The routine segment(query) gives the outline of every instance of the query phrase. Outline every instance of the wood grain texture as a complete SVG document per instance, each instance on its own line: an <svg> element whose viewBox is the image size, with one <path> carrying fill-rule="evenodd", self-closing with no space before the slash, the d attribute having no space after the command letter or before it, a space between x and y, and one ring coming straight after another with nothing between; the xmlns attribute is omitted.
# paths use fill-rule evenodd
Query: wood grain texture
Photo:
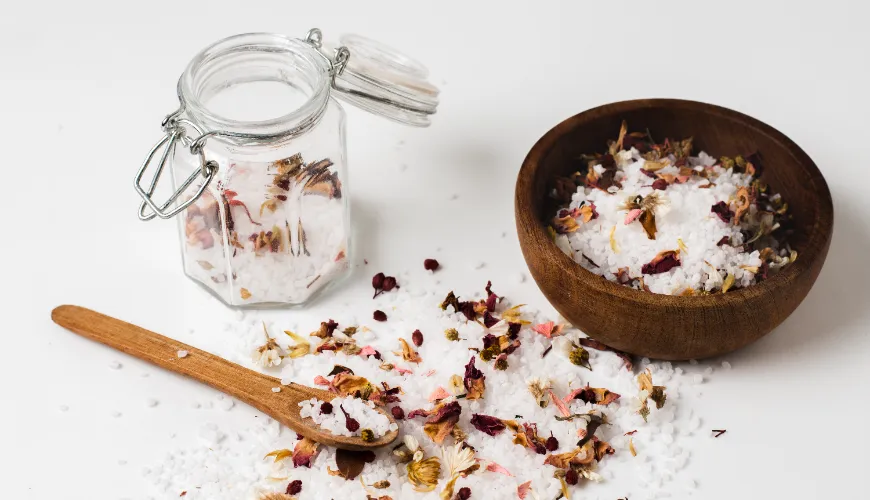
<svg viewBox="0 0 870 500"><path fill-rule="evenodd" d="M358 437L337 436L319 428L310 418L301 419L298 402L315 397L329 402L336 395L327 391L295 384L281 385L280 380L245 368L219 357L180 342L122 321L78 306L64 305L52 310L52 318L55 323L73 332L158 366L201 382L250 405L267 414L297 433L324 445L351 450L364 450L377 448L391 443L397 438L399 432L393 431L372 442L364 442ZM178 350L188 351L188 355L182 359L178 357ZM392 416L378 408L393 423ZM276 387L281 387L281 391L276 393L271 390Z"/></svg>
<svg viewBox="0 0 870 500"><path fill-rule="evenodd" d="M805 298L821 270L830 245L834 219L832 198L821 172L805 152L779 131L749 116L725 108L698 102L667 99L647 99L613 103L585 111L558 124L537 142L526 157L518 176L515 194L515 215L520 244L532 277L558 312L587 334L615 348L638 355L667 360L699 359L728 353L756 341L784 321ZM622 121L627 120L630 130L649 129L654 139L695 137L696 151L704 150L715 157L760 151L764 159L763 179L788 202L796 227L790 244L799 252L798 260L776 275L756 285L722 294L689 297L657 295L616 284L589 272L560 251L545 230L557 207L547 193L555 177L581 170L579 154L605 150L607 139L615 139Z"/></svg>

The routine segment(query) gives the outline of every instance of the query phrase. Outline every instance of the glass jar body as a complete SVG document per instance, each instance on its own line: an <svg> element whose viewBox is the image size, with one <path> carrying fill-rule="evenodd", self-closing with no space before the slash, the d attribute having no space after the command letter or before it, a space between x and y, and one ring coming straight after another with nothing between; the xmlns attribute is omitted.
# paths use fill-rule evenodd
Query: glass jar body
<svg viewBox="0 0 870 500"><path fill-rule="evenodd" d="M218 174L204 194L178 217L184 272L230 305L267 307L293 305L305 303L345 276L350 271L351 233L345 154L345 114L339 103L331 99L317 125L301 136L267 148L234 148L210 140L203 149L207 159L218 163ZM178 148L172 158L173 181L177 187L200 166L199 161L184 148Z"/></svg>
<svg viewBox="0 0 870 500"><path fill-rule="evenodd" d="M203 168L203 160L218 168L203 194L178 215L184 273L231 306L278 307L306 303L350 273L351 231L347 187L345 111L330 95L329 63L313 47L302 41L276 35L256 34L232 37L207 48L192 61L178 83L183 112L169 125L183 127L185 136L206 138L201 143L201 154L191 154L190 147L176 146L169 159L175 190L190 176ZM206 178L202 175L180 200L184 204L198 190Z"/></svg>

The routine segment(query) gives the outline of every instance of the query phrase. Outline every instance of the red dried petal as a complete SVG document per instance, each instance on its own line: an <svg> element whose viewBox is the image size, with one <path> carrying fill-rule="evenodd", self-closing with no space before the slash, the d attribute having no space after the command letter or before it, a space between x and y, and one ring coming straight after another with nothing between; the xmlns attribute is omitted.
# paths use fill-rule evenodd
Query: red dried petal
<svg viewBox="0 0 870 500"><path fill-rule="evenodd" d="M656 190L665 190L668 186L668 184L666 180L662 179L656 179L652 184L652 188Z"/></svg>
<svg viewBox="0 0 870 500"><path fill-rule="evenodd" d="M644 169L640 169L640 172L645 175L651 178L656 178L656 174L653 172L649 170Z"/></svg>
<svg viewBox="0 0 870 500"><path fill-rule="evenodd" d="M483 321L484 325L486 328L490 328L499 322L500 320L491 315L489 311L488 311L484 314Z"/></svg>
<svg viewBox="0 0 870 500"><path fill-rule="evenodd" d="M579 478L578 474L575 470L571 469L568 469L565 476L565 482L570 485L576 485L578 482Z"/></svg>
<svg viewBox="0 0 870 500"><path fill-rule="evenodd" d="M473 414L470 423L478 430L492 436L496 436L502 432L506 427L502 420L495 417L481 414Z"/></svg>
<svg viewBox="0 0 870 500"><path fill-rule="evenodd" d="M471 496L471 489L468 487L464 487L460 488L456 495L457 500L468 500Z"/></svg>
<svg viewBox="0 0 870 500"><path fill-rule="evenodd" d="M323 402L321 405L320 410L321 414L331 414L333 410L333 405L329 402Z"/></svg>
<svg viewBox="0 0 870 500"><path fill-rule="evenodd" d="M384 273L380 272L373 276L372 281L372 285L376 290L380 290L383 286L384 281L385 277Z"/></svg>
<svg viewBox="0 0 870 500"><path fill-rule="evenodd" d="M730 245L731 241L731 240L730 236L724 236L717 242L717 246L728 245Z"/></svg>
<svg viewBox="0 0 870 500"><path fill-rule="evenodd" d="M720 201L711 207L711 212L717 215L722 221L726 223L730 223L732 219L734 214L729 207L724 201Z"/></svg>
<svg viewBox="0 0 870 500"><path fill-rule="evenodd" d="M406 417L404 411L401 407L395 406L391 408L391 413L394 419L397 420L402 420Z"/></svg>
<svg viewBox="0 0 870 500"><path fill-rule="evenodd" d="M428 270L429 271L434 271L438 269L440 265L438 261L434 259L425 259L424 262L424 269Z"/></svg>
<svg viewBox="0 0 870 500"><path fill-rule="evenodd" d="M546 449L551 452L555 451L558 449L559 445L557 438L554 437L551 431L551 436L546 440L545 445Z"/></svg>
<svg viewBox="0 0 870 500"><path fill-rule="evenodd" d="M379 310L375 310L373 314L373 319L377 321L381 321L382 322L387 320L387 316L383 311Z"/></svg>
<svg viewBox="0 0 870 500"><path fill-rule="evenodd" d="M642 265L642 274L658 274L666 272L681 265L677 252L673 251L666 251L659 254L649 263Z"/></svg>

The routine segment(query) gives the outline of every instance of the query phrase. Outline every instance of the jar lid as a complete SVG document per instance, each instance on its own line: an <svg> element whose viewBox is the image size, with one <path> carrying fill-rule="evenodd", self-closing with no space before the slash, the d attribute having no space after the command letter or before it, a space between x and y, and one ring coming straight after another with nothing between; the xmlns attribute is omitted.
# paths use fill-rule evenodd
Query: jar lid
<svg viewBox="0 0 870 500"><path fill-rule="evenodd" d="M324 41L321 49L331 58L339 46L346 47L350 54L342 71L335 76L334 89L337 97L356 106L395 121L409 125L424 127L430 125L430 115L434 114L438 105L439 89L427 80L428 70L419 62L384 44L362 36L353 34L341 35L338 46Z"/></svg>

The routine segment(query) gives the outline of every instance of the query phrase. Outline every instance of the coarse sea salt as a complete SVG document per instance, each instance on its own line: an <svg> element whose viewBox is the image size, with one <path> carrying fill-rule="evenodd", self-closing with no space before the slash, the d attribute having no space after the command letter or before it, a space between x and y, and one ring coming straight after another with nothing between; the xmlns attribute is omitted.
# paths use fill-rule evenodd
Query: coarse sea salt
<svg viewBox="0 0 870 500"><path fill-rule="evenodd" d="M331 399L332 410L328 415L321 411L323 401L314 398L300 402L300 416L304 418L310 417L319 427L335 435L348 436L359 436L363 429L372 429L375 439L389 432L398 428L396 424L392 423L385 415L375 410L374 404L357 398L349 397ZM349 417L358 421L360 427L355 431L348 431L346 424L346 418L342 409L347 413Z"/></svg>
<svg viewBox="0 0 870 500"><path fill-rule="evenodd" d="M462 409L457 426L467 434L466 440L482 463L495 462L514 476L481 470L458 480L455 488L470 487L474 498L516 500L518 486L528 481L538 498L555 498L561 489L552 466L543 464L544 457L514 444L510 431L494 437L478 432L469 422L474 413L538 423L540 436L554 435L561 444L555 453L572 451L579 430L586 425L580 421L560 422L554 419L560 414L553 404L541 409L526 388L529 378L551 379L554 393L560 397L587 384L622 394L620 399L606 407L575 400L566 403L572 414L595 410L606 415L610 425L600 427L594 435L616 447L616 454L602 460L598 470L606 480L600 483L589 482L572 488L573 497L651 499L668 490L676 495L689 480L685 471L701 421L691 410L697 398L691 389L694 374L705 366L690 369L683 364L644 360L630 373L613 353L589 350L593 372L573 365L564 351L555 348L542 358L551 341L526 326L519 332L520 348L508 358L508 368L502 372L476 358L476 366L487 378L482 400L458 399ZM391 447L375 450L376 460L366 465L361 478L367 485L386 480L391 486L377 490L329 474L328 469L337 470L335 449L321 446L310 467L293 467L292 460L262 460L265 455L275 450L295 448L298 436L262 414L248 426L235 427L206 424L198 432L202 443L177 449L142 473L153 486L151 495L161 498L177 497L186 490L185 500L259 500L264 492L284 492L290 480L302 480L300 500L323 498L366 498L367 494L403 499L437 500L446 480L443 474L435 491L418 493L408 481L405 465L396 463ZM383 371L377 359L331 351L289 359L269 372L283 381L312 386L316 376L326 376L338 364L378 385L403 388L397 405L406 411L433 408L428 398L438 387L449 388L452 375L462 376L470 356L469 347L479 348L486 330L479 324L439 306L448 290L428 281L420 296L408 292L413 280L399 274L403 287L372 300L369 292L356 308L340 308L330 315L341 327L360 326L356 338L369 329L374 335L364 342L381 353L383 360L414 372ZM660 411L653 406L647 423L633 410L632 401L638 394L637 374L648 367L653 373L653 383L667 386L667 402ZM225 336L224 355L250 360L250 352L263 342L263 330L244 323L233 323ZM406 435L416 438L427 457L441 456L442 446L435 445L423 430L424 418L399 420L400 441ZM419 364L408 363L393 352L399 350L398 336L410 340L410 332L419 328L426 340L416 350L422 359ZM351 405L362 404L358 399L333 405L336 432L346 431L341 405L365 428L371 425ZM361 323L355 321L354 310L391 310L389 322L373 322L368 314L360 315ZM523 317L534 325L561 320L523 306ZM639 456L631 456L624 433L631 431ZM480 298L482 290L455 290L458 297ZM577 341L583 334L570 326L564 331L567 340ZM210 421L211 402L206 400L199 418ZM318 323L296 325L294 331L317 331ZM448 340L443 332L454 327L459 333L457 341ZM276 339L285 351L294 341L281 335ZM517 303L506 299L498 305L497 314ZM308 412L320 412L318 400L307 402ZM443 448L450 448L453 438L446 439Z"/></svg>
<svg viewBox="0 0 870 500"><path fill-rule="evenodd" d="M765 222L770 213L753 203L740 224L735 225L711 212L711 208L721 202L733 206L741 188L750 188L754 180L754 175L725 168L703 151L698 157L688 158L688 164L706 175L682 175L673 155L662 163L647 160L634 148L617 154L615 178L622 187L610 186L608 191L584 185L578 186L568 206L557 213L555 220L571 223L555 236L556 245L586 269L609 280L661 294L682 294L691 291L709 291L749 286L757 282L764 263L759 250L744 251L744 246L749 246L747 234L753 235ZM632 199L659 199L654 211L654 239L650 239L639 217L643 210L625 208ZM774 238L765 233L763 241L778 254L770 264L770 270L774 271L793 260ZM644 269L664 252L676 252L679 265L662 272ZM597 216L585 222L578 210L593 206ZM600 163L592 167L599 175L605 171ZM660 186L654 188L651 176L659 176ZM568 213L579 223L565 220ZM681 180L665 182L661 177ZM769 198L781 201L777 194Z"/></svg>

